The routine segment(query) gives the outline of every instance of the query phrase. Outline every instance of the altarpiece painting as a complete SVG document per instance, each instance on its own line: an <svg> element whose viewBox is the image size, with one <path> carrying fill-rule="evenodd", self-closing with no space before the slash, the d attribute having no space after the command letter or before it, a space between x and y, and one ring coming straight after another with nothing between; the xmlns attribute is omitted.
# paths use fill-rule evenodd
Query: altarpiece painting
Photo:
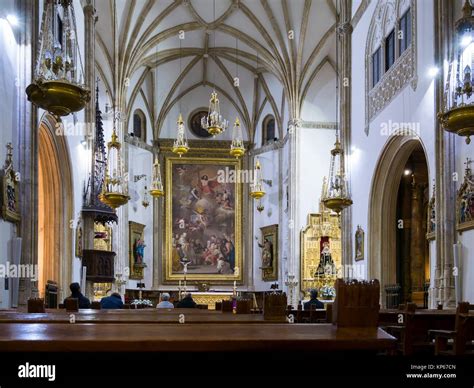
<svg viewBox="0 0 474 388"><path fill-rule="evenodd" d="M168 157L166 161L166 196L165 233L165 280L179 280L183 278L185 267L188 280L215 281L229 281L242 279L241 228L242 184L236 179L241 165L240 160L226 158Z"/></svg>

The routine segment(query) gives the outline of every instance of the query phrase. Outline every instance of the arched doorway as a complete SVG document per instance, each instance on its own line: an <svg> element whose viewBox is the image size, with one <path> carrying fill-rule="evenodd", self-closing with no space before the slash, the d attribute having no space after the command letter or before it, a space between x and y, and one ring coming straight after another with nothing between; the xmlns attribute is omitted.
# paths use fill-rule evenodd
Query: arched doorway
<svg viewBox="0 0 474 388"><path fill-rule="evenodd" d="M71 280L72 264L72 229L70 224L73 217L72 205L73 199L72 183L69 154L66 139L61 135L56 134L56 127L60 125L51 115L45 115L40 124L38 136L38 271L39 275L38 288L40 295L44 295L46 281L51 280L56 281L63 292L66 290Z"/></svg>
<svg viewBox="0 0 474 388"><path fill-rule="evenodd" d="M411 287L410 272L415 268L408 264L406 255L419 254L423 255L428 252L419 253L419 246L410 246L408 251L403 251L406 243L411 242L411 221L404 220L400 223L401 212L397 208L406 202L401 191L404 186L403 174L414 158L421 160L417 168L418 172L423 178L423 183L428 182L428 169L425 152L419 137L405 130L400 135L395 134L389 138L379 158L372 182L369 206L368 231L368 273L370 278L380 279L383 306L386 304L384 290L386 285L402 284L402 279L405 275L403 283L405 287L406 298L411 298L411 293L406 291ZM410 199L410 205L407 204L404 215L412 211ZM421 237L425 244L425 234ZM416 232L421 236L422 230ZM404 238L399 237L405 232ZM402 266L401 261L406 260ZM425 196L425 191L420 195ZM410 273L404 273L408 269ZM424 215L417 215L418 218ZM423 209L418 209L423 213Z"/></svg>

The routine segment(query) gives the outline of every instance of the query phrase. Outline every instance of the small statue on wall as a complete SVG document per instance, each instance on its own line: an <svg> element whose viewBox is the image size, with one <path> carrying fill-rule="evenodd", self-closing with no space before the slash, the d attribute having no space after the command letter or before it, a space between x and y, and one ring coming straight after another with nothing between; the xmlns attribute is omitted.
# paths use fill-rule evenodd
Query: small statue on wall
<svg viewBox="0 0 474 388"><path fill-rule="evenodd" d="M334 262L332 258L331 250L330 249L329 238L322 237L321 240L322 247L320 255L320 261L316 271L316 275L336 275L336 268Z"/></svg>
<svg viewBox="0 0 474 388"><path fill-rule="evenodd" d="M362 226L358 225L357 228L355 235L355 252L356 254L355 259L356 261L363 260L364 258L364 239L365 235L364 230L360 227Z"/></svg>
<svg viewBox="0 0 474 388"><path fill-rule="evenodd" d="M19 197L19 173L15 172L13 166L13 148L11 142L6 145L7 149L7 154L4 166L2 170L0 170L1 190L1 217L7 221L18 223L20 220Z"/></svg>
<svg viewBox="0 0 474 388"><path fill-rule="evenodd" d="M259 241L257 236L256 238L258 246L262 249L261 254L261 259L262 281L273 281L278 280L278 225L272 225L261 228L262 236L262 242Z"/></svg>

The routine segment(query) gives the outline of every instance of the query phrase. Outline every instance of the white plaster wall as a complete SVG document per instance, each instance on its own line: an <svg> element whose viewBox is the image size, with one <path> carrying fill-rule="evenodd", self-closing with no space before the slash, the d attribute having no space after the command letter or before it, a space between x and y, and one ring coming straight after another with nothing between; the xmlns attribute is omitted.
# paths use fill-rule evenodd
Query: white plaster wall
<svg viewBox="0 0 474 388"><path fill-rule="evenodd" d="M2 91L2 102L0 105L0 116L2 119L2 130L0 130L0 166L3 167L4 162L6 155L6 144L11 141L14 145L14 152L15 170L19 170L18 150L16 146L17 129L18 123L15 113L17 109L17 88L15 84L18 72L18 46L15 34L18 31L8 23L4 17L9 14L14 14L14 0L7 0L1 2L0 9L0 51L2 54L0 57L0 88ZM0 265L5 265L7 261L11 261L11 254L10 243L11 239L17 236L16 229L13 224L0 219ZM10 306L10 292L5 289L5 283L4 278L0 278L0 308L6 308Z"/></svg>
<svg viewBox="0 0 474 388"><path fill-rule="evenodd" d="M254 237L258 237L258 242L262 243L262 236L260 228L266 226L275 224L279 224L279 218L282 207L279 201L279 150L272 150L258 155L262 166L262 175L264 179L272 181L272 186L265 185L266 196L261 200L265 208L260 214L257 210L255 201L252 199L250 203L253 207L254 230L252 242L246 242L253 244L253 274L255 291L266 291L270 290L270 286L277 281L270 281L266 282L262 281L262 270L259 268L262 266L261 257L261 249L258 245L257 241ZM278 265L281 266L281 254Z"/></svg>
<svg viewBox="0 0 474 388"><path fill-rule="evenodd" d="M147 290L152 288L153 264L153 199L149 194L148 197L150 204L146 209L142 204L145 184L149 189L150 187L152 173L153 155L148 151L129 144L129 173L130 177L129 190L131 199L128 204L128 219L118 220L124 223L125 230L128 230L128 222L131 221L145 225L144 232L145 249L144 260L147 266L144 270L144 281ZM129 280L126 288L132 289L136 289L137 280ZM134 175L141 175L146 173L147 179L144 178L134 183ZM128 247L128 241L122 241L121 243ZM125 259L126 266L128 266L128 255ZM123 250L128 253L128 248Z"/></svg>
<svg viewBox="0 0 474 388"><path fill-rule="evenodd" d="M436 116L434 109L434 85L433 78L428 75L428 71L434 64L434 26L433 3L429 1L417 1L417 41L418 45L417 66L418 84L415 91L408 84L375 119L371 122L368 136L364 133L365 121L365 48L368 30L377 2L373 0L354 30L352 44L352 144L350 159L351 167L352 198L354 202L352 209L352 237L359 224L366 232L366 236L371 232L368 228L369 201L373 176L377 166L377 162L389 137L380 133L381 125L390 122L407 122L418 123L421 132L420 139L426 152L430 182L435 178L435 165L434 132ZM431 256L431 265L435 264L435 258ZM367 258L363 263L367 269ZM366 249L368 247L366 238Z"/></svg>

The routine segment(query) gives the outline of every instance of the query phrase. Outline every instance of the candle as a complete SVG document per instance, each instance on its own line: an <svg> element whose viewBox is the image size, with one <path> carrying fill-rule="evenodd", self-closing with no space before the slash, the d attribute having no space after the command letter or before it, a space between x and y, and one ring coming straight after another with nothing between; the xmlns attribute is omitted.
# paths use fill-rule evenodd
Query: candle
<svg viewBox="0 0 474 388"><path fill-rule="evenodd" d="M234 281L234 288L236 288L236 281Z"/></svg>

